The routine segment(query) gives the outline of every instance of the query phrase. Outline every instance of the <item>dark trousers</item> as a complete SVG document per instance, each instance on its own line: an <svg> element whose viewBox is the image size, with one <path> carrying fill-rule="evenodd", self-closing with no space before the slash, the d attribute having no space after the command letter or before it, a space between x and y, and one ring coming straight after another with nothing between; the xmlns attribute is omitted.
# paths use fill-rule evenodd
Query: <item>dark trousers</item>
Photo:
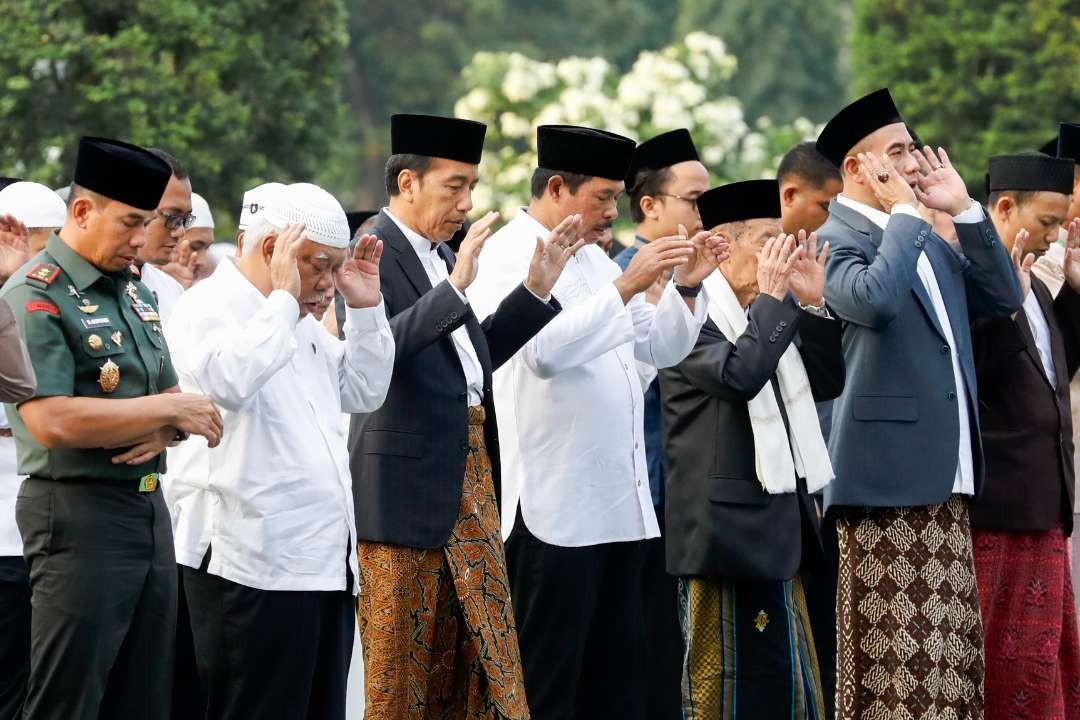
<svg viewBox="0 0 1080 720"><path fill-rule="evenodd" d="M30 617L31 613L30 592L24 559L20 556L0 558L0 720L14 720L20 717L25 696L29 670L30 648Z"/></svg>
<svg viewBox="0 0 1080 720"><path fill-rule="evenodd" d="M170 518L160 491L139 494L135 489L85 483L30 479L22 483L16 505L16 518L24 544L24 556L29 566L32 607L30 672L24 714L25 720L71 720L167 718L171 699L176 609L176 569Z"/></svg>
<svg viewBox="0 0 1080 720"><path fill-rule="evenodd" d="M681 680L684 649L678 611L679 593L678 578L667 573L664 532L663 506L656 508L661 530L661 537L644 541L644 563L642 577L642 589L645 635L646 717L650 720L682 720Z"/></svg>
<svg viewBox="0 0 1080 720"><path fill-rule="evenodd" d="M207 692L207 720L344 720L346 686L353 645L355 622L355 600L350 591L268 591L251 588L202 571L182 566L199 675Z"/></svg>
<svg viewBox="0 0 1080 720"><path fill-rule="evenodd" d="M171 720L205 720L207 705L206 694L198 675L189 611L183 585L182 568L178 574L178 602L176 636L176 645Z"/></svg>
<svg viewBox="0 0 1080 720"><path fill-rule="evenodd" d="M836 613L838 558L838 543L835 516L827 516L822 520L821 533L825 560L820 563L808 563L801 574L805 591L808 612L819 664L827 719L833 717L835 712L837 629Z"/></svg>
<svg viewBox="0 0 1080 720"><path fill-rule="evenodd" d="M641 541L581 547L560 547L541 542L530 533L519 515L505 549L525 680L525 690L533 720L594 720L598 718L617 718L621 720L646 720L645 687L652 680L643 672L646 642L641 586L646 545Z"/></svg>

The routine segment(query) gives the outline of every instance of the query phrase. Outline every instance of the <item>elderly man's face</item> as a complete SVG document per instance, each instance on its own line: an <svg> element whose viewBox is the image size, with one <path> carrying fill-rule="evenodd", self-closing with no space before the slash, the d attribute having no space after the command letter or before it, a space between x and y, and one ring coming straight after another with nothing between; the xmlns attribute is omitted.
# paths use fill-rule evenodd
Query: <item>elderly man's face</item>
<svg viewBox="0 0 1080 720"><path fill-rule="evenodd" d="M408 191L411 195L414 206L416 229L421 235L434 242L448 241L464 224L468 214L473 209L472 192L478 181L478 166L443 158L434 158L430 167L423 175L410 184Z"/></svg>
<svg viewBox="0 0 1080 720"><path fill-rule="evenodd" d="M189 179L180 179L173 175L170 179L158 207L158 211L146 228L146 243L140 250L138 256L139 261L161 266L170 262L173 250L184 236L185 230L182 224L172 229L167 227L165 215L184 216L190 215L192 211L191 184Z"/></svg>
<svg viewBox="0 0 1080 720"><path fill-rule="evenodd" d="M618 217L618 201L624 190L624 182L594 176L579 186L575 192L571 193L568 186L563 184L556 200L563 217L579 213L582 218L582 235L587 244L598 243L605 238L611 230L614 222Z"/></svg>
<svg viewBox="0 0 1080 720"><path fill-rule="evenodd" d="M334 299L334 273L345 262L347 253L345 249L326 246L306 238L300 242L297 254L297 262L301 283L301 289L299 297L300 313L301 317L310 314L320 321Z"/></svg>
<svg viewBox="0 0 1080 720"><path fill-rule="evenodd" d="M184 236L183 241L189 247L193 260L192 268L195 279L199 279L206 276L206 249L214 242L213 230L209 228L195 228L187 231Z"/></svg>
<svg viewBox="0 0 1080 720"><path fill-rule="evenodd" d="M743 222L720 225L713 229L713 233L721 235L727 240L731 248L730 258L719 266L720 271L728 282L743 307L748 306L759 293L757 278L757 255L769 238L781 234L780 219L755 219Z"/></svg>

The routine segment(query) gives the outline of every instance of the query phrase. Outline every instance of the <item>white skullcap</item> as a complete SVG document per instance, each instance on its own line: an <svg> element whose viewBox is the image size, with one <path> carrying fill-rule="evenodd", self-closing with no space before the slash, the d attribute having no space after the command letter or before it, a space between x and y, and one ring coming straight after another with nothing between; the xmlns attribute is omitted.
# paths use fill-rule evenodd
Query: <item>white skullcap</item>
<svg viewBox="0 0 1080 720"><path fill-rule="evenodd" d="M245 192L238 225L238 229L242 231L246 229L260 212L265 209L271 195L276 191L286 187L281 183L271 182L260 185Z"/></svg>
<svg viewBox="0 0 1080 720"><path fill-rule="evenodd" d="M67 212L66 205L54 191L46 186L35 182L21 181L12 184L0 191L0 215L5 214L13 215L28 228L55 228L64 226Z"/></svg>
<svg viewBox="0 0 1080 720"><path fill-rule="evenodd" d="M287 186L273 196L273 200L266 209L265 219L280 230L290 224L303 224L305 228L304 235L316 243L337 248L348 248L350 237L348 222L343 208L336 198L324 189L309 183L295 183Z"/></svg>
<svg viewBox="0 0 1080 720"><path fill-rule="evenodd" d="M207 201L198 193L192 192L192 212L195 218L194 222L190 229L203 228L213 229L215 227L213 218Z"/></svg>

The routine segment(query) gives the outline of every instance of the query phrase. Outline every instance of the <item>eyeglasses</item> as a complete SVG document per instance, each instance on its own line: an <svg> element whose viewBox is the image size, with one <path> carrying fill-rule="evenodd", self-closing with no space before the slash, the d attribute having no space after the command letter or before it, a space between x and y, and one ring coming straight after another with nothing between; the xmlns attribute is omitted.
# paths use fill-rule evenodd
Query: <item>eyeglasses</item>
<svg viewBox="0 0 1080 720"><path fill-rule="evenodd" d="M675 194L663 193L656 193L656 195L664 197L669 197L686 202L692 206L696 208L698 203L698 198L690 198Z"/></svg>
<svg viewBox="0 0 1080 720"><path fill-rule="evenodd" d="M194 214L190 213L184 214L174 214L158 210L143 224L148 227L158 216L163 218L166 229L173 231L182 228L186 231L192 227L196 218Z"/></svg>

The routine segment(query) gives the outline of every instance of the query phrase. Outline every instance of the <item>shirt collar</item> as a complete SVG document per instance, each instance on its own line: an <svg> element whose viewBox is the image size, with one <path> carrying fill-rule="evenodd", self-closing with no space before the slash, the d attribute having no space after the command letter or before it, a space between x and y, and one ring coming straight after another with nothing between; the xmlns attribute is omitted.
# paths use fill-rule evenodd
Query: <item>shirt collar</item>
<svg viewBox="0 0 1080 720"><path fill-rule="evenodd" d="M107 275L78 253L54 233L49 238L46 245L47 251L64 271L78 291L82 291L94 284L99 279ZM123 275L130 277L130 272L124 271Z"/></svg>
<svg viewBox="0 0 1080 720"><path fill-rule="evenodd" d="M533 226L534 230L542 233L542 237L546 237L550 233L550 229L546 228L540 221L529 213L527 207L519 207L519 209L515 219L525 224Z"/></svg>
<svg viewBox="0 0 1080 720"><path fill-rule="evenodd" d="M889 220L890 216L881 210L877 209L848 197L841 193L836 196L836 201L840 204L844 205L864 216L881 229L884 230Z"/></svg>
<svg viewBox="0 0 1080 720"><path fill-rule="evenodd" d="M646 246L650 242L639 235L636 235L634 241L634 247L640 250Z"/></svg>
<svg viewBox="0 0 1080 720"><path fill-rule="evenodd" d="M422 236L393 215L388 208L381 209L396 225L416 252L418 256L422 257L434 252L440 243L432 241Z"/></svg>

